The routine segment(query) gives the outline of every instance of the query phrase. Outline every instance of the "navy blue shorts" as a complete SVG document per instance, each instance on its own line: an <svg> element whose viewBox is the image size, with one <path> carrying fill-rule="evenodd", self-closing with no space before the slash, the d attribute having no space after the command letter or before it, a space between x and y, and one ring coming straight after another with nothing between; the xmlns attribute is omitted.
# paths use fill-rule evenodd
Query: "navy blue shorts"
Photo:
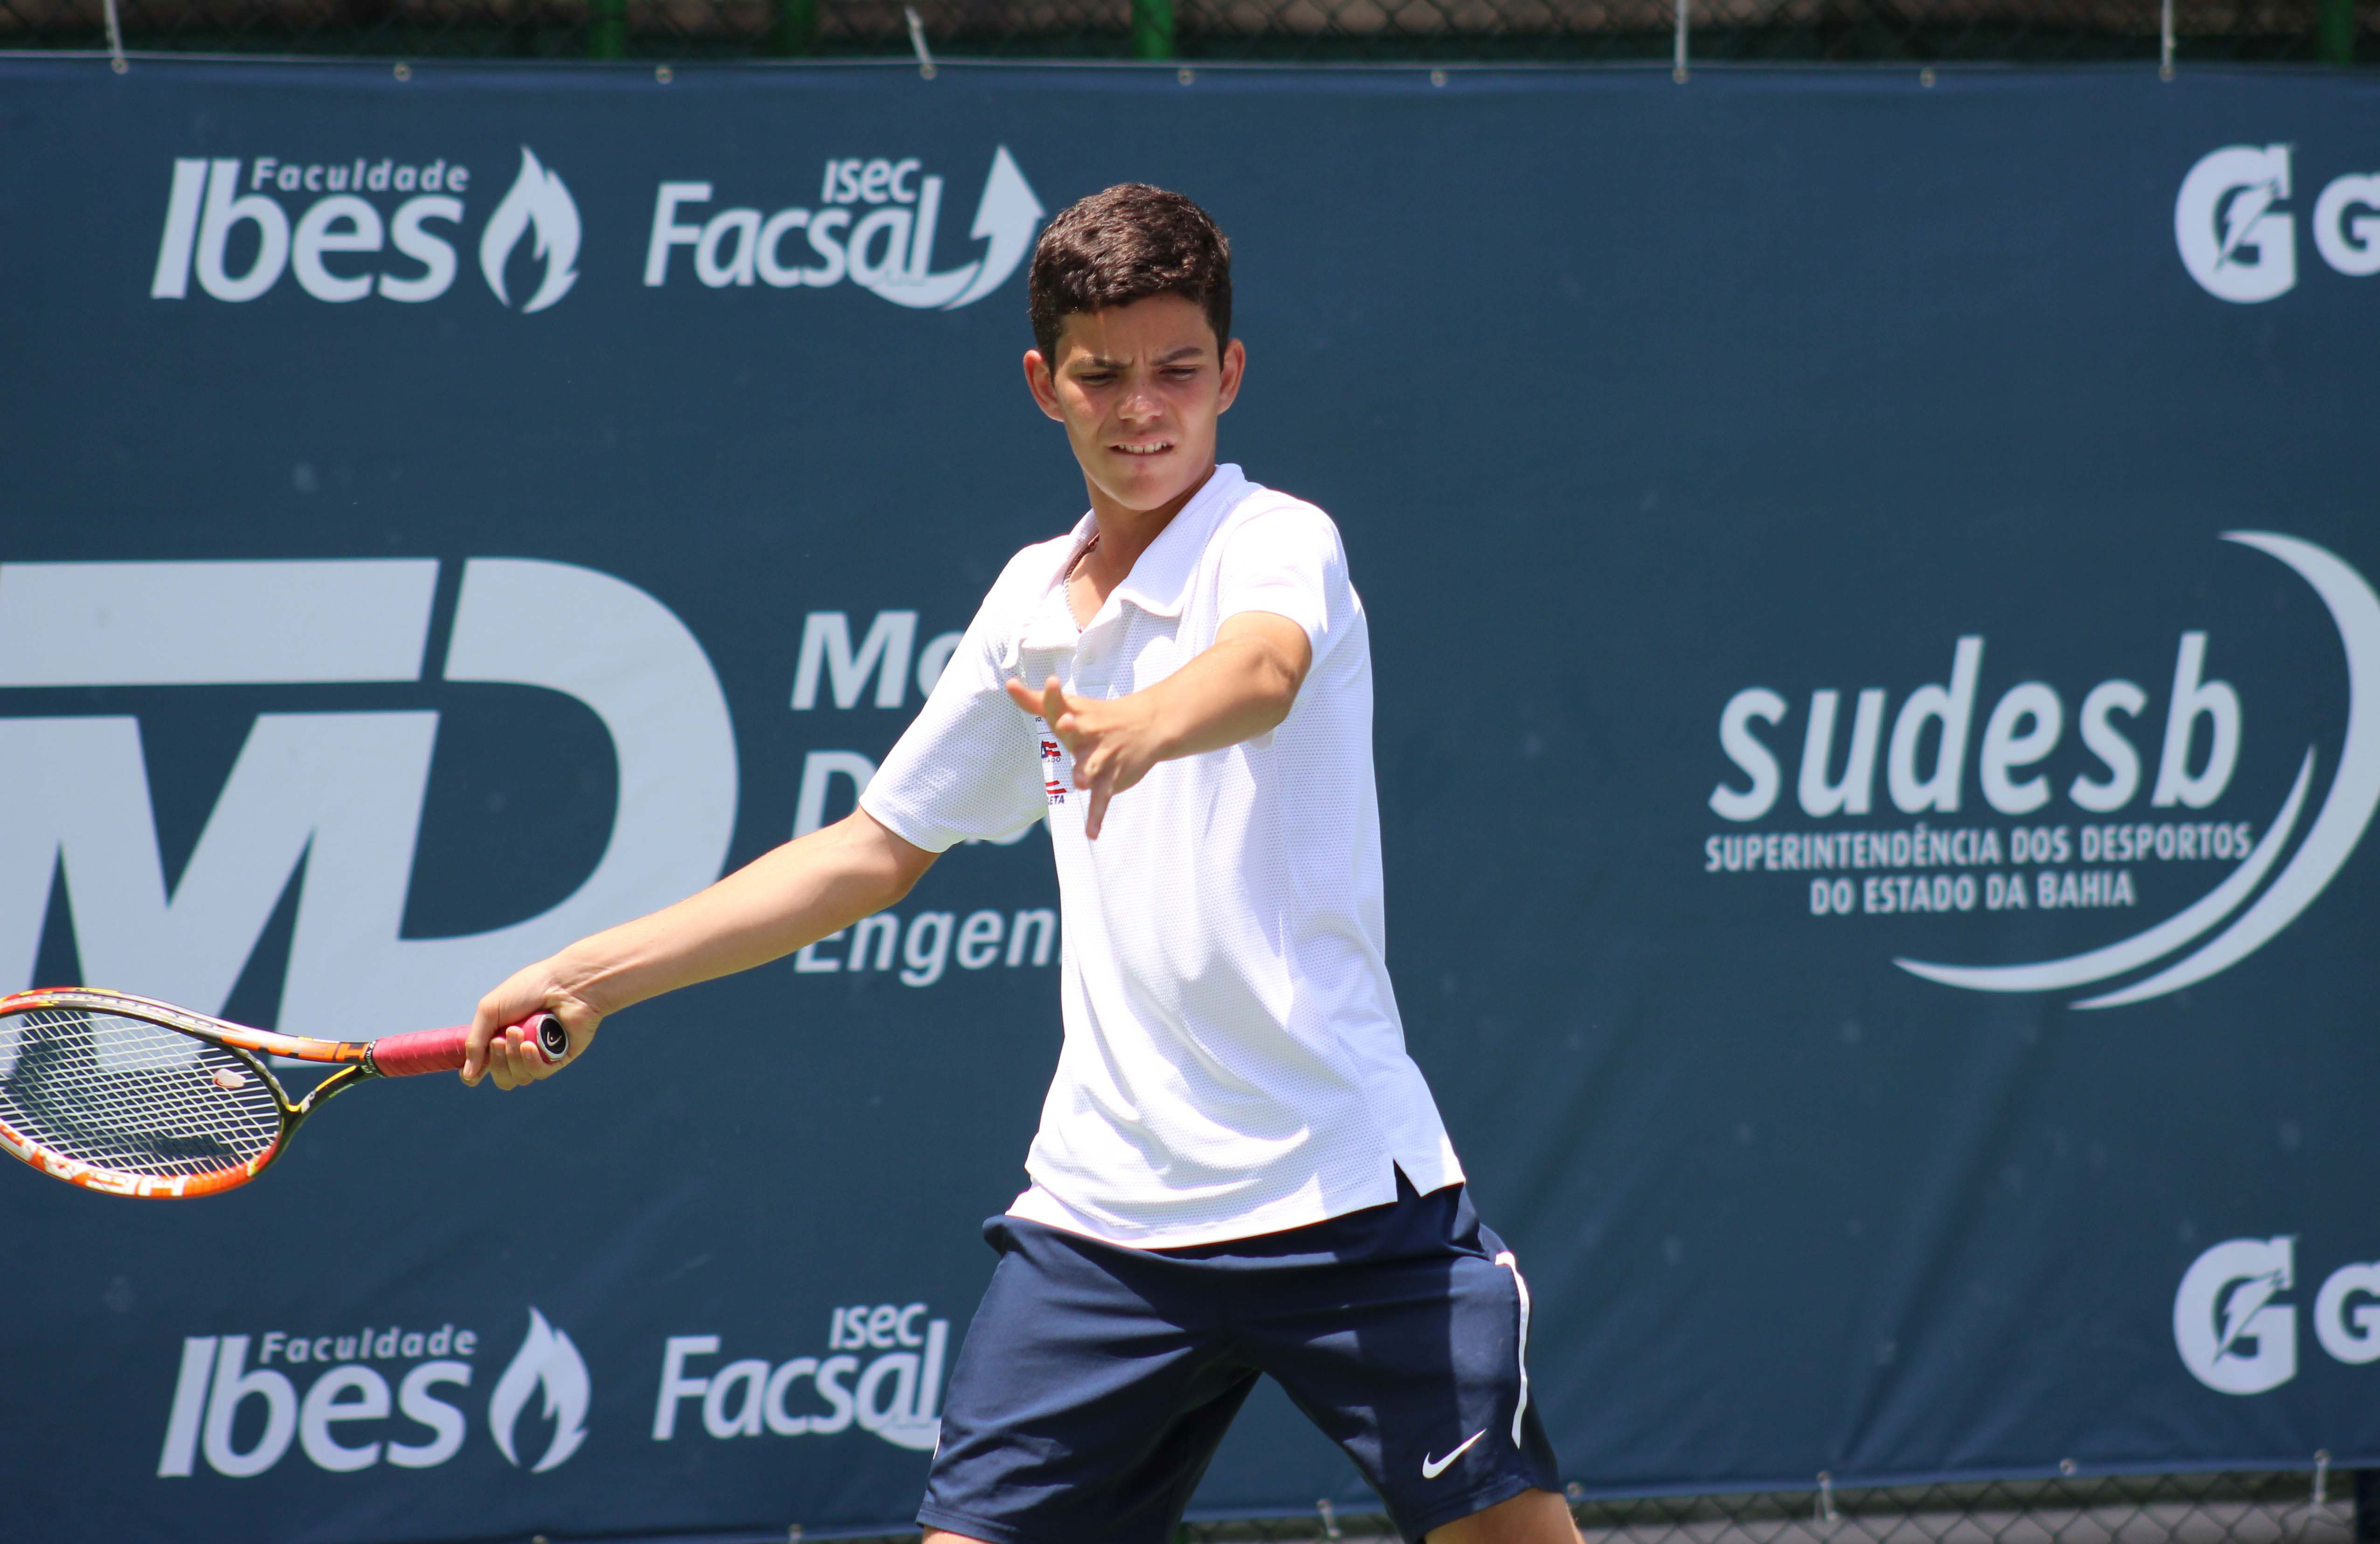
<svg viewBox="0 0 2380 1544"><path fill-rule="evenodd" d="M1556 1462L1528 1395L1524 1358L1530 1307L1512 1255L1478 1220L1460 1185L1418 1197L1399 1175L1399 1200L1289 1231L1184 1249L1144 1250L1115 1247L1006 1215L988 1220L984 1234L1002 1256L953 1369L920 1524L997 1544L1167 1544L1229 1424L1260 1375L1275 1377L1296 1405L1351 1457L1409 1540L1531 1489L1560 1490Z"/></svg>

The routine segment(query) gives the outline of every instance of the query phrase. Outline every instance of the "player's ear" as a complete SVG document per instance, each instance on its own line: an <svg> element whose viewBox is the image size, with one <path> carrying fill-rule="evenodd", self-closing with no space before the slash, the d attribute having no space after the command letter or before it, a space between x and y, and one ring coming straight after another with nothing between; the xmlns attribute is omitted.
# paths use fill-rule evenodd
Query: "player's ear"
<svg viewBox="0 0 2380 1544"><path fill-rule="evenodd" d="M1229 409L1234 401L1243 378L1245 363L1245 351L1241 339L1233 338L1224 347L1220 362L1219 397L1217 410L1219 414Z"/></svg>
<svg viewBox="0 0 2380 1544"><path fill-rule="evenodd" d="M1022 362L1028 391L1043 413L1051 419L1062 421L1062 416L1057 398L1050 364L1037 347L1025 352Z"/></svg>

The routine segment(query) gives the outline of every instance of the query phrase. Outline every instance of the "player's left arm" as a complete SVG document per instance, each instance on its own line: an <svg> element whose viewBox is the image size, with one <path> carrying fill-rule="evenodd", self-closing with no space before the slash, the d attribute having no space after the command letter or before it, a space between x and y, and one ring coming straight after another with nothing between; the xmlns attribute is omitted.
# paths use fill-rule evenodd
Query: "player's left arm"
<svg viewBox="0 0 2380 1544"><path fill-rule="evenodd" d="M1266 733L1287 718L1312 662L1314 650L1305 629L1286 617L1265 611L1244 611L1226 618L1218 629L1215 644L1158 683L1113 700L1067 695L1054 675L1038 694L1018 680L1006 684L1017 706L1046 719L1074 758L1075 784L1089 792L1085 835L1097 839L1110 799L1135 786L1160 762L1224 748Z"/></svg>

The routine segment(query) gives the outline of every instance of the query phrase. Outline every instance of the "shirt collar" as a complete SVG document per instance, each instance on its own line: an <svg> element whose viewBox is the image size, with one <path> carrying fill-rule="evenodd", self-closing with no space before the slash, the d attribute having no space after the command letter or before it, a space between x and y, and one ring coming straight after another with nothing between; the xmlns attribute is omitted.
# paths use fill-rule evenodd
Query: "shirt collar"
<svg viewBox="0 0 2380 1544"><path fill-rule="evenodd" d="M1126 599L1147 612L1172 617L1180 613L1188 582L1215 526L1253 489L1236 464L1222 464L1141 555L1111 598ZM1062 597L1064 582L1097 534L1096 515L1087 512L1075 527L1036 606L1019 633L1011 638L1002 655L1002 669L1014 669L1023 647L1071 647L1079 633Z"/></svg>
<svg viewBox="0 0 2380 1544"><path fill-rule="evenodd" d="M1251 490L1237 464L1218 464L1203 487L1137 558L1134 567L1113 593L1148 612L1171 617L1180 614L1188 583L1217 523Z"/></svg>

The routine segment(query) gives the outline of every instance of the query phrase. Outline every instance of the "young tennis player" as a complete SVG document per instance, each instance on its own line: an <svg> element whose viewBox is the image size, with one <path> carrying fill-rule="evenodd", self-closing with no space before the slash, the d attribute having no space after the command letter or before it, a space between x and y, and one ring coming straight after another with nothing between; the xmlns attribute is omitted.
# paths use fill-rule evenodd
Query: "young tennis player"
<svg viewBox="0 0 2380 1544"><path fill-rule="evenodd" d="M1081 463L1092 507L1071 532L1017 553L993 586L924 707L844 821L782 847L677 906L587 939L517 974L480 1003L464 1077L510 1089L559 1069L501 1027L551 1008L583 1055L602 1017L666 990L776 959L897 902L944 850L1048 820L1062 891L1063 1051L1026 1164L1030 1187L985 1232L1002 1257L953 1369L920 1523L936 1538L1002 1544L1166 1544L1236 1409L1266 1373L1358 1464L1406 1538L1451 1544L1575 1544L1524 1369L1530 1299L1513 1255L1478 1220L1426 1081L1406 1053L1386 965L1367 626L1335 526L1320 511L1215 463L1217 419L1234 401L1246 356L1232 332L1228 243L1204 212L1181 195L1126 184L1075 203L1043 232L1030 268L1026 386Z"/></svg>

